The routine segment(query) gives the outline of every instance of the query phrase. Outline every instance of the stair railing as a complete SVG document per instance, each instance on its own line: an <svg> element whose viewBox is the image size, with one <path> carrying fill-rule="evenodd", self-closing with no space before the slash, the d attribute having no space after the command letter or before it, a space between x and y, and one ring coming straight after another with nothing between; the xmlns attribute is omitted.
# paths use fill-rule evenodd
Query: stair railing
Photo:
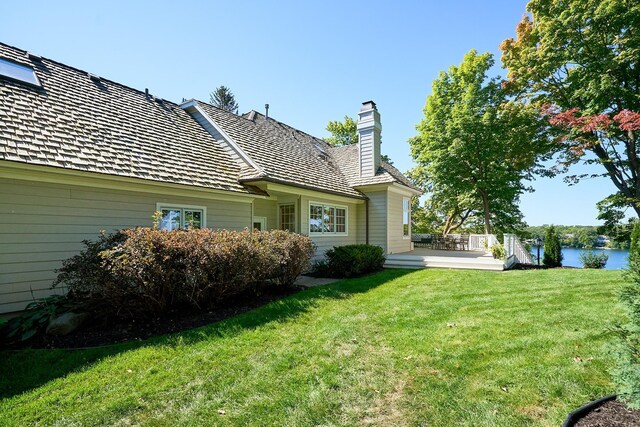
<svg viewBox="0 0 640 427"><path fill-rule="evenodd" d="M523 244L518 237L514 234L504 234L504 246L506 253L507 267L511 267L513 265L517 263L524 264L533 264L533 260L531 255L526 249Z"/></svg>

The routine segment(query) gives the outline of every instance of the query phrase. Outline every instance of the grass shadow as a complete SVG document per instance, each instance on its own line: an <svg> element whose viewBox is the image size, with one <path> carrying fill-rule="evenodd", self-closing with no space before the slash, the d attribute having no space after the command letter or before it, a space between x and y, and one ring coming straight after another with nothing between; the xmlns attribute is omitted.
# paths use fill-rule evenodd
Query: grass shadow
<svg viewBox="0 0 640 427"><path fill-rule="evenodd" d="M273 321L282 321L294 318L316 307L324 300L346 299L358 294L367 292L383 284L412 272L408 270L384 270L378 273L363 277L339 281L332 284L311 288L258 308L230 318L194 329L156 337L143 341L130 342L101 347L85 349L31 349L0 352L0 399L5 399L39 387L57 378L63 377L69 374L89 369L95 364L106 358L147 346L161 345L192 344L218 336L228 337Z"/></svg>

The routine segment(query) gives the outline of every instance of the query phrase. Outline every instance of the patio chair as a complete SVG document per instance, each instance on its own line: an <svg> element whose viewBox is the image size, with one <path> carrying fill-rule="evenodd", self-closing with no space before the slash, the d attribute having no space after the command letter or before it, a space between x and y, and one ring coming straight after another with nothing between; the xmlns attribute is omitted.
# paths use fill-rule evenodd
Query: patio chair
<svg viewBox="0 0 640 427"><path fill-rule="evenodd" d="M458 239L456 241L456 248L457 248L463 251L468 250L469 246L469 235L460 235Z"/></svg>

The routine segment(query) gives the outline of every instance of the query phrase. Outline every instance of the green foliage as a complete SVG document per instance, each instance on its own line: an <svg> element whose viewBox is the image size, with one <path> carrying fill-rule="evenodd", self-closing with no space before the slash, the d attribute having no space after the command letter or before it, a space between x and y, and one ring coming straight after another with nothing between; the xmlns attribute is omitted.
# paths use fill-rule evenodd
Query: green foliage
<svg viewBox="0 0 640 427"><path fill-rule="evenodd" d="M360 244L355 245L335 246L327 251L325 255L325 259L317 263L314 267L314 273L321 276L344 278L355 277L381 270L385 261L384 251L381 247L373 245Z"/></svg>
<svg viewBox="0 0 640 427"><path fill-rule="evenodd" d="M313 242L308 237L283 231L243 232L203 229L169 231L142 227L119 232L120 237L102 236L98 242L85 242L86 250L64 264L56 283L67 285L75 299L98 305L121 316L145 316L163 313L177 306L186 305L200 309L217 304L232 296L256 289L268 283L289 287L306 268L315 250ZM82 264L81 260L88 260L89 267Z"/></svg>
<svg viewBox="0 0 640 427"><path fill-rule="evenodd" d="M496 243L491 247L491 251L494 259L499 259L504 260L506 257L506 251L504 247L501 243Z"/></svg>
<svg viewBox="0 0 640 427"><path fill-rule="evenodd" d="M342 122L338 120L333 121L329 121L325 129L332 134L330 137L325 138L325 141L331 145L336 146L343 146L358 143L357 121L347 115Z"/></svg>
<svg viewBox="0 0 640 427"><path fill-rule="evenodd" d="M559 237L553 225L552 225L547 228L545 235L544 242L544 247L543 264L548 267L562 267L562 262L563 256L561 250L561 246Z"/></svg>
<svg viewBox="0 0 640 427"><path fill-rule="evenodd" d="M640 224L636 222L632 234L632 240L630 249L629 266L627 273L628 282L624 284L619 296L620 302L627 315L628 320L627 324L618 324L615 329L619 339L615 352L616 360L616 366L613 372L613 376L617 384L617 391L628 404L632 408L640 409Z"/></svg>
<svg viewBox="0 0 640 427"><path fill-rule="evenodd" d="M18 316L10 319L4 326L0 325L0 341L8 344L17 341L27 341L35 336L44 332L50 320L64 313L72 310L74 305L66 296L60 295L50 295L52 296L36 300L27 305L25 311Z"/></svg>
<svg viewBox="0 0 640 427"><path fill-rule="evenodd" d="M230 89L224 86L220 86L213 91L210 95L210 100L211 104L229 112L237 113L239 106L235 99L233 94Z"/></svg>
<svg viewBox="0 0 640 427"><path fill-rule="evenodd" d="M443 219L460 221L460 216L481 221L486 233L492 233L494 227L504 232L514 231L522 226L522 215L518 206L519 196L529 189L522 184L523 180L531 176L538 164L540 155L548 151L547 140L539 135L541 117L537 110L528 104L509 101L497 78L488 78L487 74L495 63L490 53L479 54L473 50L466 54L460 66L453 66L434 80L431 94L427 99L422 121L417 125L419 135L409 140L412 156L418 165L411 173L413 180L422 185L430 195L430 203Z"/></svg>
<svg viewBox="0 0 640 427"><path fill-rule="evenodd" d="M575 226L555 225L554 227L559 236L560 242L562 247L582 248L589 249L599 247L624 248L628 248L628 240L616 242L611 235L612 240L607 243L599 242L599 236L603 231L607 231L601 226ZM544 235L548 225L541 226L530 226L525 229L528 236L540 236ZM625 237L629 240L630 230ZM618 235L619 238L624 239L624 236Z"/></svg>
<svg viewBox="0 0 640 427"><path fill-rule="evenodd" d="M630 266L635 266L636 264L640 264L640 222L636 222L633 228L631 235L631 243L629 249L629 260Z"/></svg>
<svg viewBox="0 0 640 427"><path fill-rule="evenodd" d="M355 144L359 142L359 138L357 130L357 120L345 115L343 122L337 120L328 122L326 129L332 135L323 139L332 146L341 146ZM393 163L387 155L381 154L381 160L393 166Z"/></svg>
<svg viewBox="0 0 640 427"><path fill-rule="evenodd" d="M590 251L585 251L580 254L580 261L583 265L584 268L598 269L602 269L605 267L608 260L608 255L603 252L596 252L589 250Z"/></svg>
<svg viewBox="0 0 640 427"><path fill-rule="evenodd" d="M640 115L640 2L627 0L586 1L582 0L532 0L526 5L529 12L516 27L516 37L505 40L501 45L503 65L508 69L508 80L504 85L511 93L524 97L548 112L555 122L549 133L556 136L560 153L557 171L564 172L568 166L575 164L602 164L600 176L606 176L613 182L616 192L604 200L611 215L611 209L621 211L621 207L632 207L640 216L640 178L637 145ZM568 176L569 183L594 175L587 174Z"/></svg>
<svg viewBox="0 0 640 427"><path fill-rule="evenodd" d="M82 299L91 294L113 280L111 273L104 266L103 252L112 249L125 241L128 237L121 231L109 234L101 231L96 241L82 240L85 249L76 255L63 261L61 268L56 270L57 276L52 287L62 287L68 289L70 298L77 298Z"/></svg>

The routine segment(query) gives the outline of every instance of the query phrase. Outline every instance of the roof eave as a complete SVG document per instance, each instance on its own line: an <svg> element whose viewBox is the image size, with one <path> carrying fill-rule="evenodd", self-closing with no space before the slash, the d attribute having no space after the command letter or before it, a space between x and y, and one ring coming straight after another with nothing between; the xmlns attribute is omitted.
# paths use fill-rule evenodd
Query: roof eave
<svg viewBox="0 0 640 427"><path fill-rule="evenodd" d="M305 185L266 176L260 177L240 178L239 182L243 184L259 182L261 181L274 183L308 190L312 190L317 192L335 195L350 198L362 200L366 200L369 198L363 194L359 195L355 195L341 192L322 189L320 189L317 187ZM354 190L360 193L360 191L354 188Z"/></svg>

